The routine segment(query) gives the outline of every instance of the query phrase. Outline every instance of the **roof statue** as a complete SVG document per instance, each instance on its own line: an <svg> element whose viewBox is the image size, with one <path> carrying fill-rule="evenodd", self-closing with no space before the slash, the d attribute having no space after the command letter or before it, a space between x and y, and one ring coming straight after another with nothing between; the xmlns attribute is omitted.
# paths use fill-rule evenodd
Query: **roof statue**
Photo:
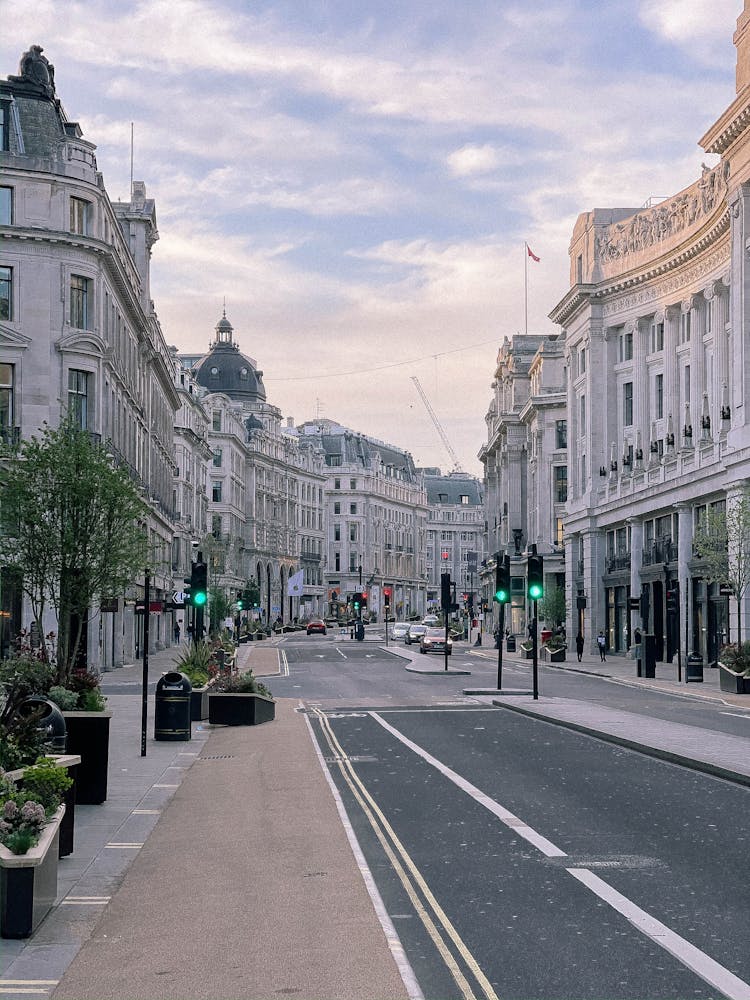
<svg viewBox="0 0 750 1000"><path fill-rule="evenodd" d="M39 45L32 45L21 57L19 65L19 76L8 78L13 82L24 82L33 84L39 87L50 97L55 97L54 67L42 53L44 48Z"/></svg>

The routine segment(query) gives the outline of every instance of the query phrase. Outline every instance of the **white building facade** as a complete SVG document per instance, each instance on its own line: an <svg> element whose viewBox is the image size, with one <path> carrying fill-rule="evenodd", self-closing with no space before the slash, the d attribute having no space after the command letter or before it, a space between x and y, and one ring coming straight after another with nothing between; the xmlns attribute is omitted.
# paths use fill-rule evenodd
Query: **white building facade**
<svg viewBox="0 0 750 1000"><path fill-rule="evenodd" d="M485 556L484 543L485 514L481 485L478 479L463 472L455 471L443 476L438 469L423 469L427 495L428 513L426 554L427 560L427 610L439 610L441 605L441 576L448 572L456 586L457 602L462 610L468 610L469 602L478 613L481 599L479 573Z"/></svg>

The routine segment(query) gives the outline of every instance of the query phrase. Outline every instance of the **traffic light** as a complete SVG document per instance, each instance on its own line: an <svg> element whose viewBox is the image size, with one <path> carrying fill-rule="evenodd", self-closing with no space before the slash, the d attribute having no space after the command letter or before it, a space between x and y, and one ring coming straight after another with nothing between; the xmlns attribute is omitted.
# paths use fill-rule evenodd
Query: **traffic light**
<svg viewBox="0 0 750 1000"><path fill-rule="evenodd" d="M527 593L530 600L537 601L543 598L544 594L543 556L533 553L528 555L527 568Z"/></svg>
<svg viewBox="0 0 750 1000"><path fill-rule="evenodd" d="M207 601L207 564L204 562L197 562L192 565L191 580L192 604L196 607L202 607L206 605Z"/></svg>
<svg viewBox="0 0 750 1000"><path fill-rule="evenodd" d="M666 592L666 609L668 615L675 615L678 613L679 605L679 585L677 581L675 581L668 585Z"/></svg>
<svg viewBox="0 0 750 1000"><path fill-rule="evenodd" d="M185 583L183 587L183 602L186 607L192 605L192 591L191 584Z"/></svg>
<svg viewBox="0 0 750 1000"><path fill-rule="evenodd" d="M356 592L353 596L353 606L355 611L359 611L361 607L361 594Z"/></svg>
<svg viewBox="0 0 750 1000"><path fill-rule="evenodd" d="M510 599L510 556L506 554L497 558L495 573L495 589L494 600L502 605L507 604Z"/></svg>
<svg viewBox="0 0 750 1000"><path fill-rule="evenodd" d="M451 577L449 573L443 573L441 576L441 607L447 611L452 603L452 592Z"/></svg>
<svg viewBox="0 0 750 1000"><path fill-rule="evenodd" d="M243 591L239 591L236 602L237 608L239 611L243 610L245 603L245 595Z"/></svg>
<svg viewBox="0 0 750 1000"><path fill-rule="evenodd" d="M384 604L386 608L390 607L391 600L391 596L392 592L390 587L386 587L383 592L384 596Z"/></svg>
<svg viewBox="0 0 750 1000"><path fill-rule="evenodd" d="M366 609L368 605L368 595L366 591L360 594L360 602L362 609Z"/></svg>

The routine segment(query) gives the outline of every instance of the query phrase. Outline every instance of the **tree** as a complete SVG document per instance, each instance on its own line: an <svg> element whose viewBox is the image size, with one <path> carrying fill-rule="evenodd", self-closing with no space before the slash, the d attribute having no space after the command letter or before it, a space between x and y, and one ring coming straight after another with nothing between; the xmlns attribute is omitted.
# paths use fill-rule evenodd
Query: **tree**
<svg viewBox="0 0 750 1000"><path fill-rule="evenodd" d="M542 619L549 624L558 627L565 622L567 609L564 588L556 587L547 591L540 603L539 612Z"/></svg>
<svg viewBox="0 0 750 1000"><path fill-rule="evenodd" d="M742 642L741 623L741 604L750 582L750 487L744 486L739 492L728 496L726 504L709 505L701 514L693 538L694 553L703 565L703 574L707 580L730 588L737 602L738 629L738 641Z"/></svg>
<svg viewBox="0 0 750 1000"><path fill-rule="evenodd" d="M146 507L129 473L114 464L104 448L68 417L56 430L45 425L40 436L22 442L18 448L6 451L0 464L0 508L3 520L3 532L0 536L0 560L18 570L40 632L46 607L53 606L57 620L56 683L65 685L76 662L83 633L92 605L101 598L121 594L147 563Z"/></svg>

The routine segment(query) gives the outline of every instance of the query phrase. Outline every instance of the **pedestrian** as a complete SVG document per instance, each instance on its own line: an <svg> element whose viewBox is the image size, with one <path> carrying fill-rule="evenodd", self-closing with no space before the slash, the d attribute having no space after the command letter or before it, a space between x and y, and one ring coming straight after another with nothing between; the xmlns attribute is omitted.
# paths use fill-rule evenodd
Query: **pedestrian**
<svg viewBox="0 0 750 1000"><path fill-rule="evenodd" d="M579 630L579 632L576 637L576 649L578 662L581 662L583 650L584 650L584 640L583 636Z"/></svg>
<svg viewBox="0 0 750 1000"><path fill-rule="evenodd" d="M179 643L180 639L181 632L180 625L177 620L174 625L174 639L175 643Z"/></svg>
<svg viewBox="0 0 750 1000"><path fill-rule="evenodd" d="M605 663L606 659L606 640L604 632L600 630L597 637L597 644L599 649L600 655L600 660Z"/></svg>

